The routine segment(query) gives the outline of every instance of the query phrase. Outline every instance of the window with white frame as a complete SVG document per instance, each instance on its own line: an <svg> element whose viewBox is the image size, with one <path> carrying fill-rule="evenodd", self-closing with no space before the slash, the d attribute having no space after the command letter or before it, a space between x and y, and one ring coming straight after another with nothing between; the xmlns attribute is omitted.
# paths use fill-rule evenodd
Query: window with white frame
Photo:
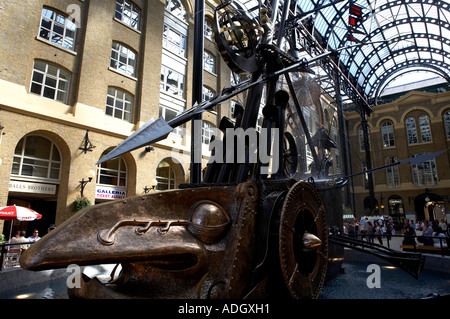
<svg viewBox="0 0 450 319"><path fill-rule="evenodd" d="M165 9L169 12L175 17L181 20L182 21L187 22L187 13L185 8L183 4L180 0L166 0L166 5Z"/></svg>
<svg viewBox="0 0 450 319"><path fill-rule="evenodd" d="M407 134L408 144L414 144L418 143L418 139L416 125L415 119L412 117L408 117L405 121L406 130Z"/></svg>
<svg viewBox="0 0 450 319"><path fill-rule="evenodd" d="M207 101L213 98L216 94L213 90L205 86L203 86L202 91L202 97L203 101Z"/></svg>
<svg viewBox="0 0 450 319"><path fill-rule="evenodd" d="M358 129L358 133L359 141L360 151L365 151L364 137L364 133L361 125ZM370 134L370 129L369 127L367 128L368 132L368 140L369 148L371 147Z"/></svg>
<svg viewBox="0 0 450 319"><path fill-rule="evenodd" d="M159 108L159 117L163 117L166 121L169 121L176 117L177 115L183 111L183 107L177 107L174 105L169 105L171 106L161 104ZM171 132L178 135L183 136L183 125L177 127Z"/></svg>
<svg viewBox="0 0 450 319"><path fill-rule="evenodd" d="M203 56L203 69L213 74L215 74L215 56L211 53L207 51L204 51Z"/></svg>
<svg viewBox="0 0 450 319"><path fill-rule="evenodd" d="M388 121L386 121L381 124L381 128L382 138L383 148L387 148L396 146L395 145L394 128L392 122Z"/></svg>
<svg viewBox="0 0 450 319"><path fill-rule="evenodd" d="M133 109L133 102L134 98L131 94L122 90L112 87L108 87L106 106L106 109L105 113L116 118L130 122L132 121Z"/></svg>
<svg viewBox="0 0 450 319"><path fill-rule="evenodd" d="M136 76L136 53L132 50L126 46L117 42L113 42L111 52L110 67L115 70L126 75L132 76Z"/></svg>
<svg viewBox="0 0 450 319"><path fill-rule="evenodd" d="M436 164L434 159L430 159L432 160L425 161L416 165L412 166L413 182L415 186L428 186L437 185L438 181ZM414 157L426 154L427 153L421 153L411 156Z"/></svg>
<svg viewBox="0 0 450 319"><path fill-rule="evenodd" d="M40 25L39 36L40 37L62 47L72 50L74 50L75 46L76 30L77 29L76 24L69 19L67 15L59 13L49 8L43 8L42 12Z"/></svg>
<svg viewBox="0 0 450 319"><path fill-rule="evenodd" d="M446 134L446 138L449 139L450 139L450 110L444 113L443 118Z"/></svg>
<svg viewBox="0 0 450 319"><path fill-rule="evenodd" d="M400 187L399 167L396 165L397 166L393 166L386 168L386 184L388 188L396 188ZM394 164L398 162L396 157L386 157L385 160L385 164L387 165Z"/></svg>
<svg viewBox="0 0 450 319"><path fill-rule="evenodd" d="M362 175L363 181L363 185L364 189L368 189L369 187L369 177L367 172L367 168L366 161L364 160L361 161L362 172L365 172Z"/></svg>
<svg viewBox="0 0 450 319"><path fill-rule="evenodd" d="M62 162L60 152L54 143L45 137L34 135L28 135L21 139L17 144L15 149L11 174L15 177L20 177L28 179L35 179L55 181L59 181L60 177Z"/></svg>
<svg viewBox="0 0 450 319"><path fill-rule="evenodd" d="M118 157L113 159L106 161L102 163L97 166L97 172L96 177L97 179L96 184L100 185L122 187L126 188L127 184L127 177L128 173L127 166L125 161L122 157ZM109 151L105 151L102 155L101 158L105 156Z"/></svg>
<svg viewBox="0 0 450 319"><path fill-rule="evenodd" d="M160 87L160 91L167 94L183 99L185 98L185 76L182 74L162 64L161 68Z"/></svg>
<svg viewBox="0 0 450 319"><path fill-rule="evenodd" d="M115 18L122 22L128 26L136 30L139 30L140 16L140 9L135 5L131 2L127 0L116 0Z"/></svg>
<svg viewBox="0 0 450 319"><path fill-rule="evenodd" d="M186 36L179 31L175 28L169 25L165 24L163 31L163 47L172 53L186 58Z"/></svg>
<svg viewBox="0 0 450 319"><path fill-rule="evenodd" d="M175 189L176 187L176 178L175 171L170 163L169 163L165 160L163 160L158 166L156 172L156 176L157 184L156 189L158 190L162 190Z"/></svg>
<svg viewBox="0 0 450 319"><path fill-rule="evenodd" d="M67 71L57 66L42 61L36 60L34 63L30 92L37 94L43 97L67 103L70 80L70 73Z"/></svg>
<svg viewBox="0 0 450 319"><path fill-rule="evenodd" d="M216 126L210 122L204 121L202 123L202 143L208 145L210 144L211 138L214 135Z"/></svg>
<svg viewBox="0 0 450 319"><path fill-rule="evenodd" d="M421 115L418 119L421 137L421 142L431 142L432 140L431 130L430 123L428 115Z"/></svg>
<svg viewBox="0 0 450 319"><path fill-rule="evenodd" d="M209 40L212 41L213 41L213 31L212 24L211 20L207 19L205 19L204 30L204 37Z"/></svg>
<svg viewBox="0 0 450 319"><path fill-rule="evenodd" d="M216 94L216 92L208 87L204 86L203 85L202 92L202 99L203 101L207 101L213 98ZM217 107L218 107L217 105L208 110L212 112L217 112Z"/></svg>

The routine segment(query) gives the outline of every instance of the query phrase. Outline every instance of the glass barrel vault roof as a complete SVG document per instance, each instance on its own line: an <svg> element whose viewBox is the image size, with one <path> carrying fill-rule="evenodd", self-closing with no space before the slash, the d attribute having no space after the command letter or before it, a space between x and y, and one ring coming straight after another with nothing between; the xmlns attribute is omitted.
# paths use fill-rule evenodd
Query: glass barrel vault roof
<svg viewBox="0 0 450 319"><path fill-rule="evenodd" d="M349 1L341 1L317 12L315 16L314 27L326 42L330 49L340 49L340 61L346 68L362 90L369 97L377 97L388 83L407 69L421 69L433 72L449 81L450 67L450 0L399 0L395 1L377 0L373 1L359 0L353 2L362 8L362 19L358 29L361 33L352 34L357 40L353 42L348 40ZM296 2L300 9L305 12L320 5L331 3L330 1L312 0L300 0Z"/></svg>
<svg viewBox="0 0 450 319"><path fill-rule="evenodd" d="M398 0L394 1L378 0L353 0L353 3L362 8L362 18L357 27L360 33L352 34L356 40L350 42L348 25L350 1L328 0L291 0L291 14L293 5L297 6L297 12L309 12L321 6L330 5L314 13L313 28L322 38L322 43L326 43L327 49L339 50L339 62L344 68L360 92L365 95L367 99L378 97L386 86L397 77L411 70L419 70L432 72L450 82L450 0ZM248 9L258 5L258 0L242 0L238 2ZM319 72L321 80L328 82Z"/></svg>

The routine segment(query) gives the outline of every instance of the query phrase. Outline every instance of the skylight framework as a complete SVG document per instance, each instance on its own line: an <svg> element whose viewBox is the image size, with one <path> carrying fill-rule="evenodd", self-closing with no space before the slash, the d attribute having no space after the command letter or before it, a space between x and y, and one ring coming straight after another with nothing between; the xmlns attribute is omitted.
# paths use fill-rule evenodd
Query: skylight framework
<svg viewBox="0 0 450 319"><path fill-rule="evenodd" d="M362 93L371 98L378 97L387 80L397 72L401 73L410 68L419 68L433 72L450 82L450 0L398 0L394 1L378 0L373 1L363 0L353 1L362 8L362 19L357 27L359 32L353 34L355 41L349 41L349 1L339 2L316 13L314 21L314 28L326 44L329 49L340 50L339 61L347 71L349 77ZM316 7L331 2L327 0L304 0L296 2L301 11L309 11L312 6Z"/></svg>
<svg viewBox="0 0 450 319"><path fill-rule="evenodd" d="M335 67L345 74L341 93L344 104L355 104L354 90L359 96L373 104L395 75L418 69L434 73L450 83L450 0L397 0L393 1L381 0L351 0L346 1L332 0L278 0L278 21L280 20L283 5L290 3L290 12L288 20L303 13L312 13L305 19L301 19L303 28L311 35L311 39L299 39L299 58L308 58L317 53L314 47L319 46L325 50L336 50ZM337 95L334 74L325 60L324 63L317 63L311 67L325 92L333 98ZM275 1L242 0L238 2L255 17L259 11L254 9L262 5L273 11L272 5ZM351 2L361 8L361 19L357 21L356 33L349 28L349 10Z"/></svg>

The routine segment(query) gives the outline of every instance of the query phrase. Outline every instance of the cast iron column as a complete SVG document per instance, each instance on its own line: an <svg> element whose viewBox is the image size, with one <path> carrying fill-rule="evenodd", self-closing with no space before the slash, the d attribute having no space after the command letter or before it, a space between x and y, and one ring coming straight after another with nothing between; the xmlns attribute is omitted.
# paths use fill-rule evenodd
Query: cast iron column
<svg viewBox="0 0 450 319"><path fill-rule="evenodd" d="M195 24L194 29L193 72L192 97L192 105L202 102L203 78L203 63L204 41L204 0L195 0L195 16L194 20ZM201 125L202 115L200 113L191 120L191 168L190 177L191 183L201 183L201 156L202 138ZM196 126L194 123L198 121Z"/></svg>

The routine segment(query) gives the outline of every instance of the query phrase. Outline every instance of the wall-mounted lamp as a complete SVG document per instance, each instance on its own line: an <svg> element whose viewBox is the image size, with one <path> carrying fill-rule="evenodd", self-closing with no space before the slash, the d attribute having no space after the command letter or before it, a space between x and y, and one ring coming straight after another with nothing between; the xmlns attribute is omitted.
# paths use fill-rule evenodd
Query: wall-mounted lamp
<svg viewBox="0 0 450 319"><path fill-rule="evenodd" d="M149 153L150 152L154 150L154 147L152 146L148 146L145 148L145 152Z"/></svg>
<svg viewBox="0 0 450 319"><path fill-rule="evenodd" d="M79 181L81 187L80 194L82 198L83 196L84 189L87 183L91 182L93 178L91 177L89 177L88 180L85 180L83 177L81 181Z"/></svg>
<svg viewBox="0 0 450 319"><path fill-rule="evenodd" d="M80 192L81 197L83 198L84 189L87 183L91 182L95 176L95 173L92 169L91 171L90 169L88 178L86 181L83 177L81 181L79 181L80 187L81 187Z"/></svg>
<svg viewBox="0 0 450 319"><path fill-rule="evenodd" d="M143 189L145 194L149 193L151 190L155 190L156 187L158 182L157 181L156 179L153 179L151 183L151 188L148 188L146 185Z"/></svg>

